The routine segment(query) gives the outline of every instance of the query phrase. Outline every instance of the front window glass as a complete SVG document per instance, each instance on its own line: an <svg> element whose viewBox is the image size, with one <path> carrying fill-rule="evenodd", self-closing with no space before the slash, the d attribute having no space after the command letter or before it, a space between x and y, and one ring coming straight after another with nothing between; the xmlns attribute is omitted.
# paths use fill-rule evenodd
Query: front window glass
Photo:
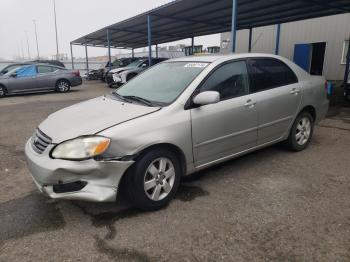
<svg viewBox="0 0 350 262"><path fill-rule="evenodd" d="M220 96L220 100L224 100L245 95L249 93L249 79L246 64L244 61L239 61L226 64L222 66L212 73L201 87L199 92L210 91L214 91L219 92Z"/></svg>
<svg viewBox="0 0 350 262"><path fill-rule="evenodd" d="M131 96L135 96L152 102L164 104L169 104L175 100L187 87L208 64L209 63L200 63L178 62L173 62L169 63L165 63L159 64L151 68L129 82L128 82L116 91L117 94L126 97Z"/></svg>

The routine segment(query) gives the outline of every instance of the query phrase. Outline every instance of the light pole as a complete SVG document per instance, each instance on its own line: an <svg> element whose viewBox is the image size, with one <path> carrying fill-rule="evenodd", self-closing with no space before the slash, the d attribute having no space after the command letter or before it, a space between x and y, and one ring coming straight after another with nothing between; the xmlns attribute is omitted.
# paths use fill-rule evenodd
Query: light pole
<svg viewBox="0 0 350 262"><path fill-rule="evenodd" d="M53 0L54 14L55 27L56 41L56 59L59 60L59 54L58 39L57 25L56 10L55 0Z"/></svg>
<svg viewBox="0 0 350 262"><path fill-rule="evenodd" d="M30 54L29 43L27 31L25 31L26 40L27 44L27 51L28 59L30 60L31 59Z"/></svg>
<svg viewBox="0 0 350 262"><path fill-rule="evenodd" d="M35 31L36 42L37 52L37 58L40 59L39 48L38 44L37 29L36 24L36 20L33 20Z"/></svg>

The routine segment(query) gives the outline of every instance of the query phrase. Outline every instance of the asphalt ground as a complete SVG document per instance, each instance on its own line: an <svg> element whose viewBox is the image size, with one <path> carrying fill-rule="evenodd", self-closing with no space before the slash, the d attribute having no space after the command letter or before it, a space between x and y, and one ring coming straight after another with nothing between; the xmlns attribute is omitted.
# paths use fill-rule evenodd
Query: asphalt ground
<svg viewBox="0 0 350 262"><path fill-rule="evenodd" d="M66 94L49 93L6 97L0 100L0 261L350 261L350 104L331 108L329 115L315 130L313 141L307 150L297 153L290 152L281 145L276 145L211 168L183 181L176 197L167 208L156 212L146 213L134 209L124 200L119 200L115 203L95 203L51 200L39 194L28 173L24 155L24 145L40 122L53 112L75 103L107 93L111 91L106 85L94 80Z"/></svg>

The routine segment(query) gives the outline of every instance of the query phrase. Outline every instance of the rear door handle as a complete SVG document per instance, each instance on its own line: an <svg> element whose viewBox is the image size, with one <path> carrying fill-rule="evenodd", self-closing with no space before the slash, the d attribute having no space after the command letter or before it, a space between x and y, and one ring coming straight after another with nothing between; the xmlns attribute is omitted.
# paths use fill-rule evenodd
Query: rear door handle
<svg viewBox="0 0 350 262"><path fill-rule="evenodd" d="M255 107L256 103L256 102L251 99L248 99L244 105L246 107L251 108Z"/></svg>
<svg viewBox="0 0 350 262"><path fill-rule="evenodd" d="M295 95L299 94L300 90L301 89L295 88L293 88L290 92L290 94Z"/></svg>

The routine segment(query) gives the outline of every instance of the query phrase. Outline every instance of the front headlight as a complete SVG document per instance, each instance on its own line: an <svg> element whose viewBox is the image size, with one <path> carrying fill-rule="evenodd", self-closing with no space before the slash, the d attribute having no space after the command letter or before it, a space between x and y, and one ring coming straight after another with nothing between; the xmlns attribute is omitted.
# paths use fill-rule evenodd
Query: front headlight
<svg viewBox="0 0 350 262"><path fill-rule="evenodd" d="M92 158L100 155L104 153L108 148L110 144L110 139L105 137L99 136L88 136L86 137L82 137L67 141L63 142L55 147L51 153L51 157L56 159L75 160L83 160Z"/></svg>

